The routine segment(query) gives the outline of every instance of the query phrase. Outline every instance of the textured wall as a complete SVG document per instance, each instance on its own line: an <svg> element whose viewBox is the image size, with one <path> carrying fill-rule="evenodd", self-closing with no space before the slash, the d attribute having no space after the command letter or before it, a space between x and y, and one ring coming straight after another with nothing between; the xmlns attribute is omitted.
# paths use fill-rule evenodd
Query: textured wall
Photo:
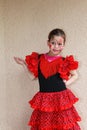
<svg viewBox="0 0 87 130"><path fill-rule="evenodd" d="M67 40L65 48L63 52L64 57L66 55L73 54L79 62L79 67L78 71L79 75L79 79L74 83L70 86L71 90L78 96L80 100L75 105L78 111L82 118L82 122L80 122L80 127L81 125L82 130L87 130L86 125L87 127L87 102L86 104L87 98L87 86L86 88L87 80L87 25L87 0L81 1L83 0L60 0L62 1L54 0L36 0L38 1L32 0L5 0L5 2L2 0L0 4L0 58L1 62L0 67L1 71L0 72L0 100L1 104L0 111L1 111L0 118L0 130L29 130L27 123L31 114L32 110L29 106L28 102L32 97L38 90L38 84L37 80L35 81L31 81L23 68L14 62L13 56L17 56L25 58L25 56L33 51L43 52L47 52L48 50L46 43L49 31L55 28L63 28L67 35Z"/></svg>

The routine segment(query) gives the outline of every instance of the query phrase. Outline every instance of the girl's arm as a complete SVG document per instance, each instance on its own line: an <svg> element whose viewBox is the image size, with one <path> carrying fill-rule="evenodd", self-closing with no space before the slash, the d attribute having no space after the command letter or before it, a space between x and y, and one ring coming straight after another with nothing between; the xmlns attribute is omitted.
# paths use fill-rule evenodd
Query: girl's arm
<svg viewBox="0 0 87 130"><path fill-rule="evenodd" d="M69 80L66 81L65 79L64 81L66 85L66 86L72 84L78 77L77 71L76 70L72 70L71 72L70 70L70 76Z"/></svg>
<svg viewBox="0 0 87 130"><path fill-rule="evenodd" d="M26 63L24 59L18 57L14 57L14 59L18 65L19 64L22 65L25 71L31 80L35 79L34 75L32 75L34 74L30 72L27 67Z"/></svg>

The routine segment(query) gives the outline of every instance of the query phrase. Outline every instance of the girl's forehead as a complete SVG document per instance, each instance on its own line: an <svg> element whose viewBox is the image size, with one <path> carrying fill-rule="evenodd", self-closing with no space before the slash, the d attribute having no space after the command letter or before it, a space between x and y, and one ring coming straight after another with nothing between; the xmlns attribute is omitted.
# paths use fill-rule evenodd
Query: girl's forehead
<svg viewBox="0 0 87 130"><path fill-rule="evenodd" d="M51 39L62 43L63 41L64 43L64 41L63 37L59 36L55 36Z"/></svg>

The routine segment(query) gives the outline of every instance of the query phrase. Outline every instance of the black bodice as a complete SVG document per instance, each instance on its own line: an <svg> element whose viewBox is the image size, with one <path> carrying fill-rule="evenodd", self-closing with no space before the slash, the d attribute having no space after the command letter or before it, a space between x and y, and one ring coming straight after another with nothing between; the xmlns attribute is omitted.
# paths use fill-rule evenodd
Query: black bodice
<svg viewBox="0 0 87 130"><path fill-rule="evenodd" d="M45 78L43 74L42 75L39 65L38 67L38 77L39 85L40 89L39 87L41 93L42 92L57 92L62 91L66 89L66 87L65 83L64 83L62 78L61 78L59 73L57 73L47 78Z"/></svg>

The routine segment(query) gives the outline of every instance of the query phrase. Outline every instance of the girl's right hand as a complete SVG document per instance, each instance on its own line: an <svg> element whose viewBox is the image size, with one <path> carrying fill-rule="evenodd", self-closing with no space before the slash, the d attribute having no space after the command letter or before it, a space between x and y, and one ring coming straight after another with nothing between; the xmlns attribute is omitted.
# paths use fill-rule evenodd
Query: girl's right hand
<svg viewBox="0 0 87 130"><path fill-rule="evenodd" d="M17 63L21 65L22 65L26 64L24 60L24 59L17 57L14 56L14 59L16 62Z"/></svg>

